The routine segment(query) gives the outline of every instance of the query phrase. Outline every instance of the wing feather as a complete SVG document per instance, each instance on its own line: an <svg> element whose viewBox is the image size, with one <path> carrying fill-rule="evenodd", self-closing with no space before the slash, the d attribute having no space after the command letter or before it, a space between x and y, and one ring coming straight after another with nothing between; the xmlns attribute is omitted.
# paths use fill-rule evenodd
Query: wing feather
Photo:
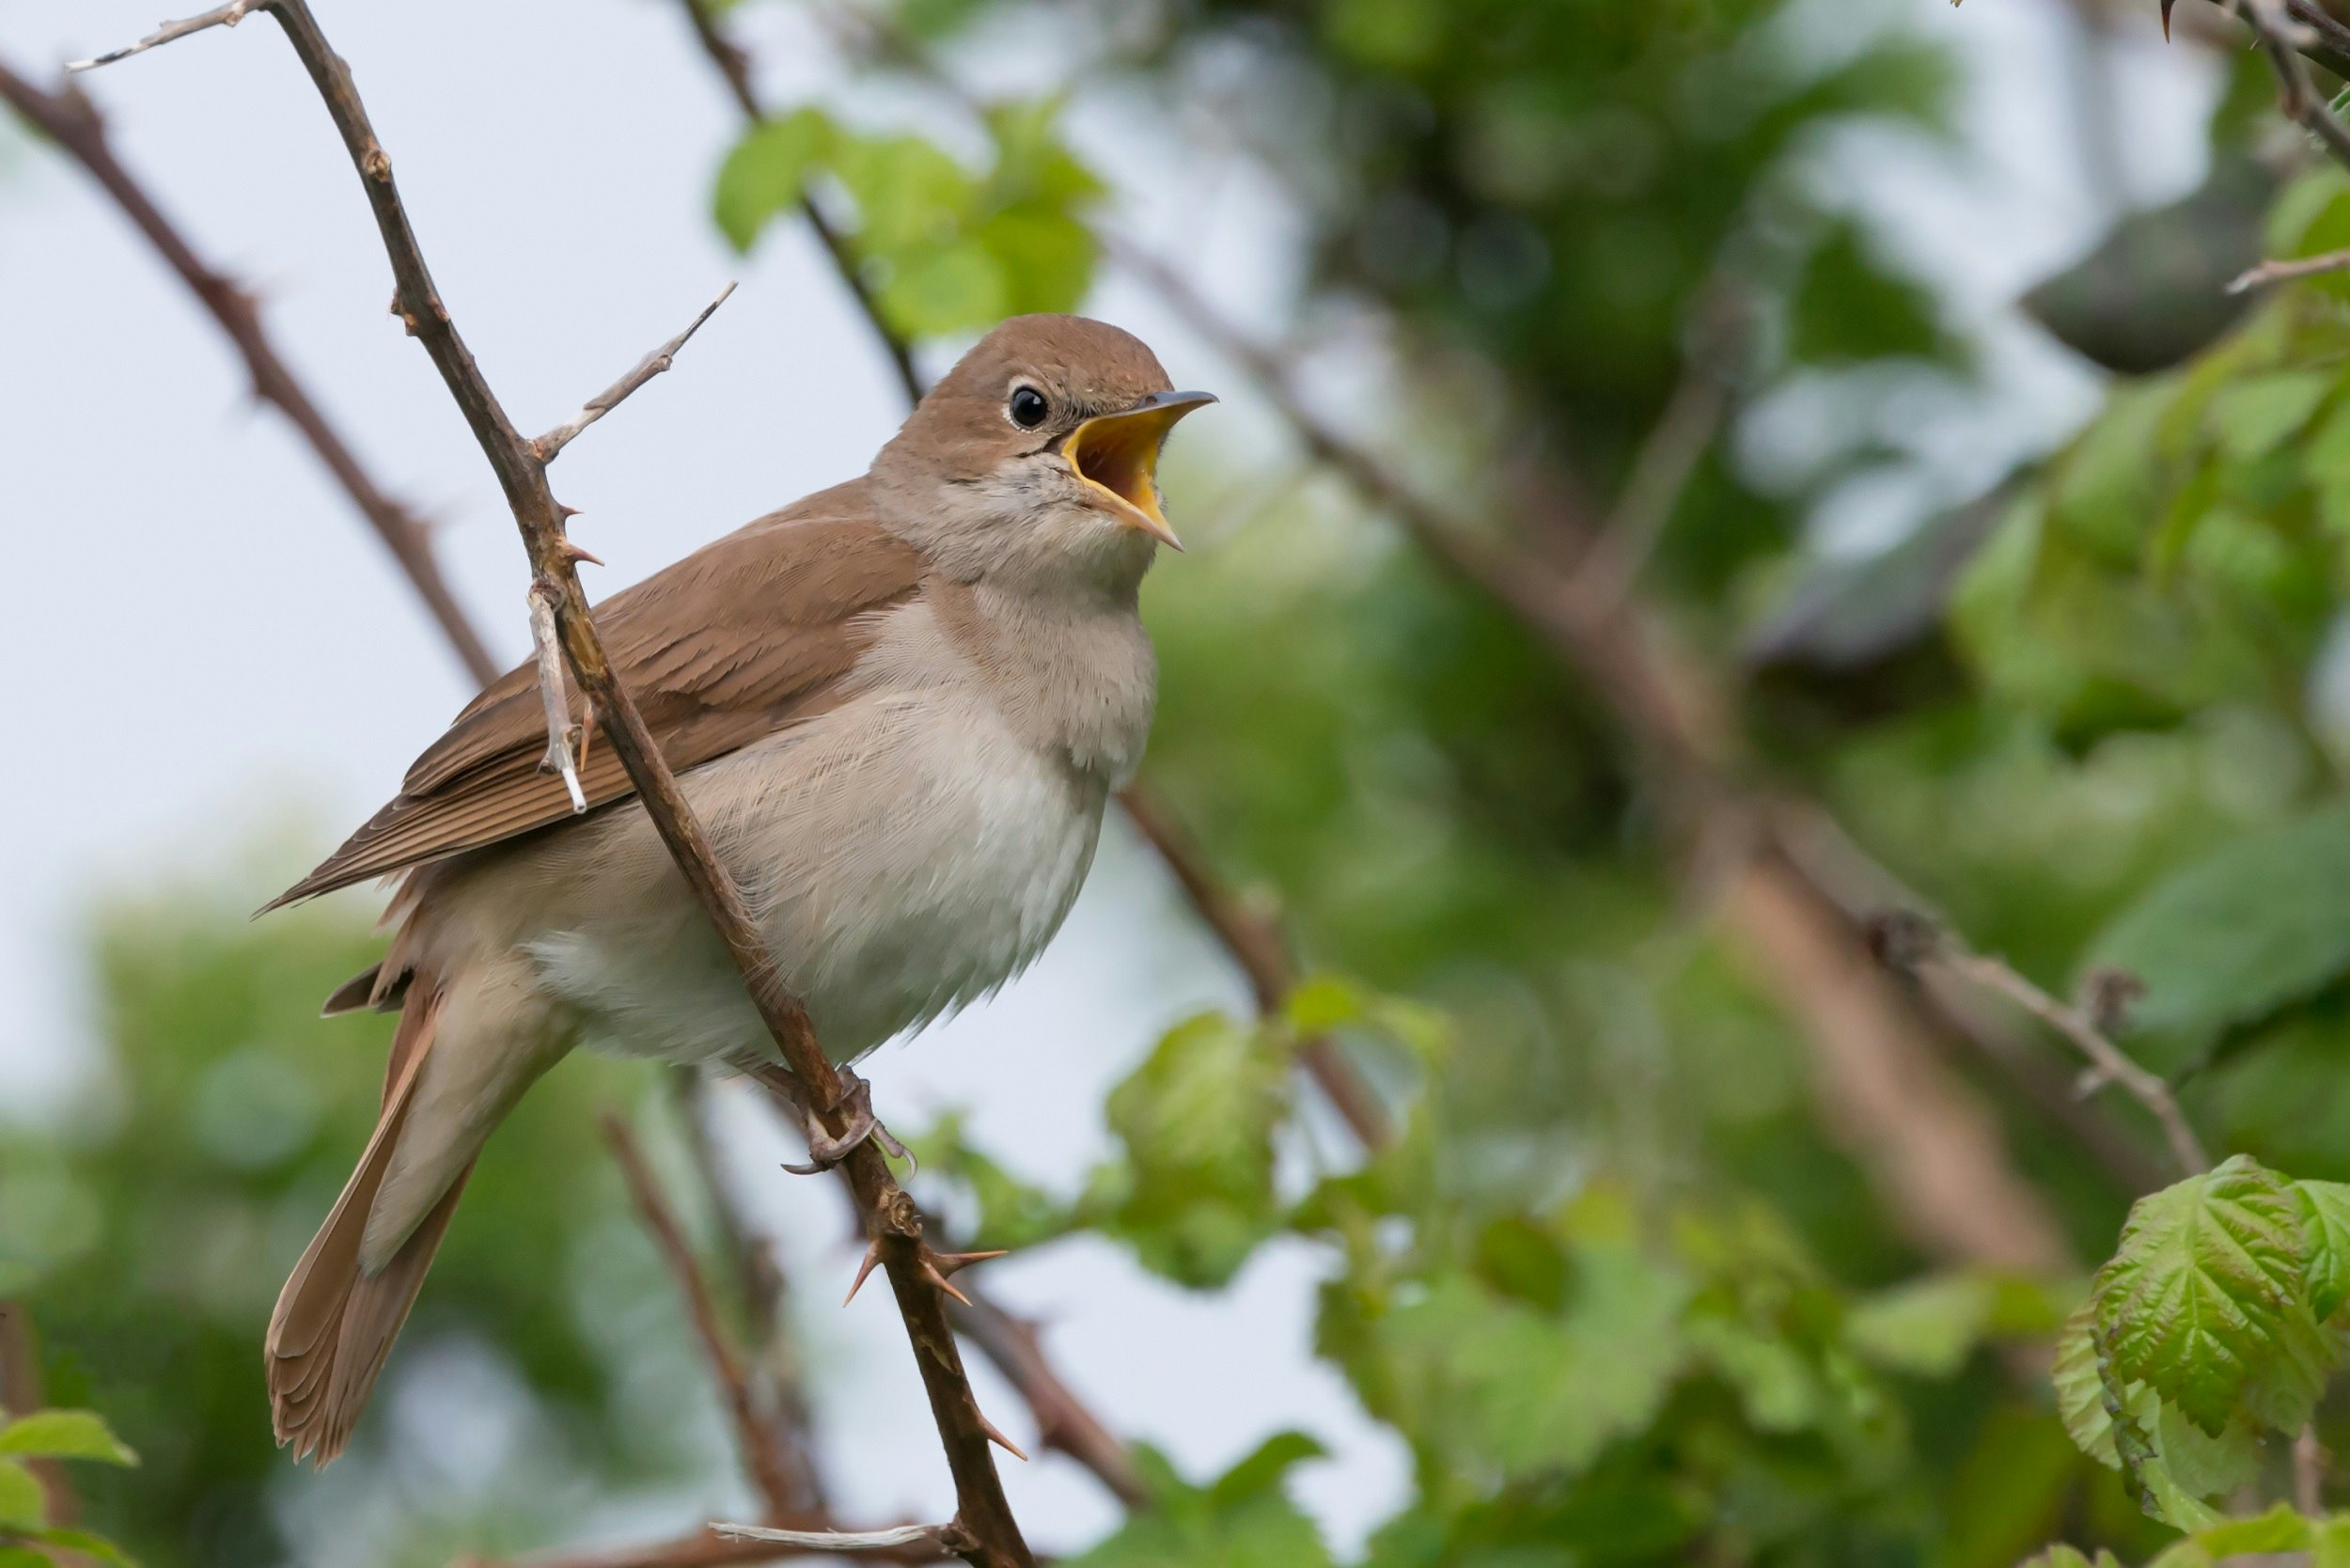
<svg viewBox="0 0 2350 1568"><path fill-rule="evenodd" d="M598 605L593 614L610 656L672 768L683 772L822 712L838 698L835 689L872 640L874 613L911 598L921 585L919 554L873 521L861 478L756 521ZM525 663L485 688L409 769L401 792L311 873L266 907L272 908L368 879L479 848L572 818L561 778L538 771L546 740L533 666ZM630 796L634 790L610 747L591 745L581 782L591 809Z"/></svg>

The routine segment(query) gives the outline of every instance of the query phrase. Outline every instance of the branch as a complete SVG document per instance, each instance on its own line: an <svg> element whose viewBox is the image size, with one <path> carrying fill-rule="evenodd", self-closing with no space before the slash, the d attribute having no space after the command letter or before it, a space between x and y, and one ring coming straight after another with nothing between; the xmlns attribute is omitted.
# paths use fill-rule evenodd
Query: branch
<svg viewBox="0 0 2350 1568"><path fill-rule="evenodd" d="M556 629L574 678L592 704L640 802L717 933L819 1123L835 1137L848 1131L845 1085L818 1043L804 1009L784 985L735 882L724 870L626 688L615 675L589 615L541 456L513 425L481 372L441 300L397 189L390 159L376 135L345 62L332 50L304 0L255 0L276 18L317 88L358 172L395 275L400 307L435 365L502 486L537 578L550 586ZM1026 1568L1033 1562L1006 1500L988 1449L988 1425L979 1414L945 1317L944 1292L923 1274L920 1217L870 1139L859 1143L842 1165L859 1211L887 1269L930 1399L958 1493L958 1551L988 1568Z"/></svg>
<svg viewBox="0 0 2350 1568"><path fill-rule="evenodd" d="M774 1433L756 1409L748 1376L723 1326L715 1304L682 1229L633 1134L620 1117L608 1111L602 1119L603 1133L628 1184L643 1223L679 1284L706 1358L722 1390L739 1450L774 1519L788 1518L806 1506L796 1481L804 1467L782 1450Z"/></svg>
<svg viewBox="0 0 2350 1568"><path fill-rule="evenodd" d="M2002 996L2056 1030L2090 1062L2092 1071L2087 1086L2091 1090L2107 1082L2118 1084L2156 1120L2181 1169L2189 1175L2209 1171L2212 1164L2167 1082L2121 1051L2086 1010L2054 998L2000 958L1972 952L1935 921L1911 912L1888 912L1873 921L1872 941L1885 963L1903 969L1938 966L1987 991Z"/></svg>
<svg viewBox="0 0 2350 1568"><path fill-rule="evenodd" d="M2289 9L2286 0L2232 0L2231 10L2253 29L2280 84L2282 112L2323 140L2335 160L2350 167L2350 129L2330 111L2326 99L2316 90L2301 51L2318 44L2318 32L2305 20L2308 12L2322 12L2322 8L2310 5Z"/></svg>
<svg viewBox="0 0 2350 1568"><path fill-rule="evenodd" d="M451 1568L732 1568L739 1564L779 1562L804 1558L809 1548L783 1545L771 1541L722 1537L707 1527L689 1535L656 1544L604 1550L546 1554L510 1560L470 1557L459 1560ZM912 1563L938 1562L948 1553L935 1543L869 1551L865 1560Z"/></svg>
<svg viewBox="0 0 2350 1568"><path fill-rule="evenodd" d="M945 1544L960 1529L954 1525L912 1525L870 1531L795 1530L741 1524L714 1523L709 1529L720 1537L781 1544L799 1548L843 1554L859 1553L916 1544Z"/></svg>
<svg viewBox="0 0 2350 1568"><path fill-rule="evenodd" d="M2350 251L2339 250L2306 258L2265 260L2241 274L2228 285L2225 291L2231 295L2237 295L2280 283L2350 269Z"/></svg>
<svg viewBox="0 0 2350 1568"><path fill-rule="evenodd" d="M738 285L730 280L711 303L681 333L649 354L617 382L588 400L575 416L535 439L530 447L542 463L551 462L570 442L656 375L669 370L675 356L713 312L728 299Z"/></svg>
<svg viewBox="0 0 2350 1568"><path fill-rule="evenodd" d="M96 106L70 83L52 92L39 87L0 62L0 96L81 165L113 199L217 322L245 363L256 395L283 413L387 547L477 685L487 685L503 672L443 578L425 526L378 486L267 337L253 298L202 259L115 157ZM97 63L136 53L135 49L102 57Z"/></svg>
<svg viewBox="0 0 2350 1568"><path fill-rule="evenodd" d="M227 4L197 16L175 22L165 22L153 33L128 46L87 59L69 63L65 69L70 73L78 73L123 60L158 46L214 26L235 27L249 13L266 4L268 0L232 0Z"/></svg>
<svg viewBox="0 0 2350 1568"><path fill-rule="evenodd" d="M554 611L560 591L542 578L534 582L526 596L547 737L547 748L539 766L540 772L559 775L567 790L574 815L586 813L588 806L580 779L578 745L585 734L585 728L572 723Z"/></svg>
<svg viewBox="0 0 2350 1568"><path fill-rule="evenodd" d="M10 1418L29 1414L44 1406L43 1382L37 1341L28 1306L19 1300L0 1298L0 1425ZM46 1457L24 1461L44 1493L45 1516L51 1525L71 1525L78 1516L79 1499L62 1463Z"/></svg>
<svg viewBox="0 0 2350 1568"><path fill-rule="evenodd" d="M975 1291L969 1299L951 1309L956 1328L980 1350L1030 1407L1042 1447L1062 1452L1088 1469L1130 1510L1142 1511L1152 1507L1152 1499L1125 1446L1061 1380L1042 1349L1034 1325L1012 1316Z"/></svg>
<svg viewBox="0 0 2350 1568"><path fill-rule="evenodd" d="M910 405L920 401L926 388L914 364L910 342L886 321L845 243L809 195L802 194L799 208L893 366ZM755 125L767 118L751 79L749 55L723 32L707 0L680 0L699 44L723 77L745 119Z"/></svg>

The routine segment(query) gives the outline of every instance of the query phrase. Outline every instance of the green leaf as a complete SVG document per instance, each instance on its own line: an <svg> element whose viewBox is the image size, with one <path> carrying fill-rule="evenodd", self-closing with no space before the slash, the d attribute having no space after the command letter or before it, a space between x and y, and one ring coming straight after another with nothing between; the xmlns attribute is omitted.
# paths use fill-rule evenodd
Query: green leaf
<svg viewBox="0 0 2350 1568"><path fill-rule="evenodd" d="M2315 1524L2313 1528L2310 1568L2350 1568L2350 1515L2337 1515Z"/></svg>
<svg viewBox="0 0 2350 1568"><path fill-rule="evenodd" d="M2108 1550L2101 1548L2093 1560L2077 1549L2067 1544L2059 1544L2050 1545L2020 1564L2017 1568L2121 1568L2120 1564Z"/></svg>
<svg viewBox="0 0 2350 1568"><path fill-rule="evenodd" d="M1840 221L1806 259L1790 302L1789 353L1801 363L1842 365L1892 356L1940 359L1957 358L1961 351L1942 327L1935 295L1913 279L1889 269L1876 258L1856 226Z"/></svg>
<svg viewBox="0 0 2350 1568"><path fill-rule="evenodd" d="M1996 1282L1978 1275L1954 1275L1917 1281L1872 1295L1855 1304L1846 1322L1846 1335L1856 1352L1880 1368L1932 1379L1945 1379L1956 1372L1989 1329L1998 1295Z"/></svg>
<svg viewBox="0 0 2350 1568"><path fill-rule="evenodd" d="M2234 462L2248 463L2265 455L2305 426L2335 384L2333 377L2321 372L2294 370L2249 377L2225 386L2214 396L2209 412L2222 451Z"/></svg>
<svg viewBox="0 0 2350 1568"><path fill-rule="evenodd" d="M836 137L830 121L818 110L804 107L783 118L758 124L738 142L722 165L713 195L713 217L720 229L739 250L747 250L766 223L778 212L800 202L809 172L827 156Z"/></svg>
<svg viewBox="0 0 2350 1568"><path fill-rule="evenodd" d="M895 262L901 256L929 252L954 243L976 199L977 186L970 175L951 156L919 136L838 138L832 165L855 201L860 217L856 242L866 254Z"/></svg>
<svg viewBox="0 0 2350 1568"><path fill-rule="evenodd" d="M2306 1276L2311 1314L2321 1322L2332 1318L2350 1296L2350 1184L2327 1182L2303 1181L2292 1184L2301 1217L2307 1249Z"/></svg>
<svg viewBox="0 0 2350 1568"><path fill-rule="evenodd" d="M2105 1380L2110 1388L2142 1381L2213 1435L2224 1430L2255 1373L2281 1353L2288 1312L2305 1308L2304 1247L2298 1205L2279 1178L2241 1155L2214 1170L2139 1200L2129 1214L2116 1255L2099 1271L2095 1288L2097 1329L2109 1353Z"/></svg>
<svg viewBox="0 0 2350 1568"><path fill-rule="evenodd" d="M1273 1435L1214 1482L1210 1490L1210 1504L1221 1510L1230 1510L1262 1494L1279 1489L1291 1468L1302 1462L1325 1456L1327 1450L1312 1436L1292 1430Z"/></svg>
<svg viewBox="0 0 2350 1568"><path fill-rule="evenodd" d="M115 1436L101 1416L88 1410L56 1409L33 1412L0 1428L0 1455L92 1460L124 1466L136 1466L136 1455Z"/></svg>
<svg viewBox="0 0 2350 1568"><path fill-rule="evenodd" d="M2068 1434L2082 1451L2110 1468L2121 1469L2123 1462L2118 1451L2094 1337L2097 1304L2093 1297L2083 1301L2066 1321L2058 1337L2052 1378L2059 1412Z"/></svg>
<svg viewBox="0 0 2350 1568"><path fill-rule="evenodd" d="M1204 1014L1180 1025L1164 1037L1142 1065L1112 1092L1105 1106L1110 1127L1127 1150L1130 1183L1108 1225L1134 1247L1146 1265L1189 1285L1213 1285L1227 1281L1258 1244L1276 1230L1279 1215L1273 1187L1274 1133L1290 1107L1290 1046L1286 1029L1245 1026L1220 1014Z"/></svg>
<svg viewBox="0 0 2350 1568"><path fill-rule="evenodd" d="M55 1560L48 1554L24 1547L0 1544L0 1568L55 1568Z"/></svg>
<svg viewBox="0 0 2350 1568"><path fill-rule="evenodd" d="M39 1480L22 1464L9 1460L0 1462L0 1529L23 1531L38 1529L46 1523L46 1500L44 1491Z"/></svg>
<svg viewBox="0 0 2350 1568"><path fill-rule="evenodd" d="M898 332L916 337L938 336L988 325L1007 315L1010 299L1002 268L982 243L964 240L939 249L901 258L879 293L879 304Z"/></svg>
<svg viewBox="0 0 2350 1568"><path fill-rule="evenodd" d="M2142 979L2147 991L2132 1011L2137 1027L2202 1037L2248 1022L2311 995L2350 970L2350 811L2328 808L2278 828L2243 837L2163 880L2111 923L2093 944L2083 968L2118 967Z"/></svg>
<svg viewBox="0 0 2350 1568"><path fill-rule="evenodd" d="M2216 1558L2309 1550L2312 1536L2311 1524L2289 1504L2279 1502L2264 1513L2256 1516L2232 1518L2196 1532L2195 1543Z"/></svg>

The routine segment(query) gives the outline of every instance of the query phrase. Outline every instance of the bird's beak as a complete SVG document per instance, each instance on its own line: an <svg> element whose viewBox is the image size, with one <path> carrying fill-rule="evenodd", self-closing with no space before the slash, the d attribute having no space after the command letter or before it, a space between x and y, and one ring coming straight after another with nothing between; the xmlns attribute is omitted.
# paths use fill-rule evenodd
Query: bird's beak
<svg viewBox="0 0 2350 1568"><path fill-rule="evenodd" d="M1061 454L1079 477L1105 495L1121 520L1180 552L1183 548L1162 512L1155 478L1155 465L1167 433L1185 414L1218 400L1207 393L1172 391L1153 394L1125 411L1089 419L1071 431L1062 444Z"/></svg>

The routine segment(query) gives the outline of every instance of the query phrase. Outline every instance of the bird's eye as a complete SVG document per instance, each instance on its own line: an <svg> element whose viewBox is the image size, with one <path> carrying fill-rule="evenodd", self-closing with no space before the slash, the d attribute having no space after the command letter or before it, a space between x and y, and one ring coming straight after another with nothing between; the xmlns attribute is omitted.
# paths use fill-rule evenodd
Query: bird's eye
<svg viewBox="0 0 2350 1568"><path fill-rule="evenodd" d="M1044 421L1049 411L1048 400L1032 386L1022 385L1015 388L1010 395L1008 406L1010 419L1023 429L1034 429Z"/></svg>

